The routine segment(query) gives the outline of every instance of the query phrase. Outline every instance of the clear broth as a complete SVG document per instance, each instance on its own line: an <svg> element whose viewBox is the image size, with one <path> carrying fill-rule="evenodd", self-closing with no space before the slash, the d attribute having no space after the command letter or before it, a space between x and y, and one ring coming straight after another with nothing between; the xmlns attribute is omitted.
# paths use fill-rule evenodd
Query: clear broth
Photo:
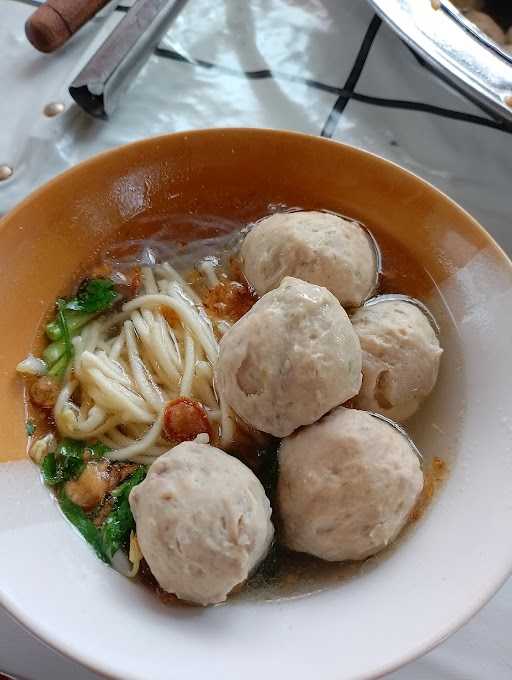
<svg viewBox="0 0 512 680"><path fill-rule="evenodd" d="M461 401L463 374L457 330L441 293L431 275L400 242L378 226L370 225L370 230L380 248L382 259L379 293L400 293L420 299L432 310L439 324L444 351L438 385L418 414L406 423L406 428L424 456L425 490L411 521L397 542L377 556L359 563L329 563L307 555L294 553L277 546L259 569L233 597L267 600L299 597L323 590L363 574L372 569L404 540L437 492L452 465L457 442L457 433L452 423L447 427L446 419L451 417L443 406L447 399L457 404L461 419L465 407ZM122 270L137 264L149 265L168 259L196 287L198 280L194 267L203 257L215 257L227 268L231 259L235 255L248 221L254 221L273 211L284 210L285 206L270 206L266 213L245 215L246 220L228 220L211 216L172 215L149 220L142 218L121 226L114 238L104 246L98 258L81 271L78 280L107 263ZM256 474L260 474L265 461L276 453L277 442L271 438L264 443L240 437L230 452L249 464ZM163 601L178 604L177 599L160 591L146 565L141 572L142 581L154 589ZM53 425L38 411L31 409L31 417L40 424L39 434ZM274 516L279 535L279 518Z"/></svg>

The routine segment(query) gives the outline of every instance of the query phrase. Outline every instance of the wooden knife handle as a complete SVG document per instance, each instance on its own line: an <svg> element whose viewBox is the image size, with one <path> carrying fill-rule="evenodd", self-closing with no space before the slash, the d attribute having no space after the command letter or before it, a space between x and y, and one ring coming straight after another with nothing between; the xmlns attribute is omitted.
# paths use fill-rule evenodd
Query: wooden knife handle
<svg viewBox="0 0 512 680"><path fill-rule="evenodd" d="M40 51L45 53L52 52L60 47L104 6L107 4L108 0L48 0L30 16L25 25L25 32L28 39L33 46Z"/></svg>

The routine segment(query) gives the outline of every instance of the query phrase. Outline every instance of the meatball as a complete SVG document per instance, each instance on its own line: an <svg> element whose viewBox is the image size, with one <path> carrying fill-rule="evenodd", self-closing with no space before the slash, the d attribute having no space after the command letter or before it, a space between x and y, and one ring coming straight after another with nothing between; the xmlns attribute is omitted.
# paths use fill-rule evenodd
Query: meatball
<svg viewBox="0 0 512 680"><path fill-rule="evenodd" d="M343 306L356 307L372 294L377 282L377 259L375 249L370 237L360 225L329 213L312 211L304 212L278 213L265 218L256 224L246 236L241 248L242 267L248 281L260 296L277 287L285 276L292 276L326 288L335 295Z"/></svg>
<svg viewBox="0 0 512 680"><path fill-rule="evenodd" d="M394 540L407 521L423 487L423 476L418 457L407 438L392 425L365 412L339 407L315 424L303 429L282 441L279 452L279 473L277 499L282 525L284 543L292 550L308 553L329 561L361 560L380 551Z"/></svg>
<svg viewBox="0 0 512 680"><path fill-rule="evenodd" d="M234 588L247 579L248 575L266 555L274 534L271 518L271 508L261 483L251 471L239 461L219 449L196 441L182 443L161 456L152 464L144 481L132 490L129 501L136 522L138 542L143 555L160 586L166 591L188 602L205 605L223 602Z"/></svg>
<svg viewBox="0 0 512 680"><path fill-rule="evenodd" d="M244 421L255 428L278 437L286 436L300 426L312 423L331 409L357 394L361 384L361 351L357 336L346 313L336 299L327 289L286 276L278 288L264 295L249 312L228 330L221 340L219 357L215 371L216 386L220 395Z"/></svg>
<svg viewBox="0 0 512 680"><path fill-rule="evenodd" d="M384 295L380 301L357 310L352 317L353 326L359 338L363 355L363 378L361 390L353 404L358 408L374 411L400 422L414 414L422 402L431 392L436 384L442 350L435 332L427 316L413 303L403 300L387 300Z"/></svg>

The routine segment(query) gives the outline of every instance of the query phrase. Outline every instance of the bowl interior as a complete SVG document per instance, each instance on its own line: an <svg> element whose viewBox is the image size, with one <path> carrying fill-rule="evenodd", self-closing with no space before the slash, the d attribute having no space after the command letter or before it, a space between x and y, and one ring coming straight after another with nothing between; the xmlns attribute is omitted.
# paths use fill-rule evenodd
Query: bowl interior
<svg viewBox="0 0 512 680"><path fill-rule="evenodd" d="M109 152L78 166L37 191L0 223L0 303L5 319L0 340L0 459L9 460L0 467L2 559L0 563L0 599L21 622L58 649L105 673L125 678L200 678L207 672L223 679L271 677L281 675L284 666L298 678L309 678L312 669L323 678L366 678L382 674L432 647L470 617L497 590L512 568L512 543L502 540L512 523L512 462L507 408L512 392L503 363L512 338L511 263L476 222L442 194L409 173L370 154L329 141L289 133L254 130L216 130L160 137ZM25 428L21 386L13 367L38 343L37 330L52 303L116 233L136 232L169 220L182 225L182 238L195 236L194 215L246 222L267 213L270 204L332 210L352 217L399 242L419 261L433 282L424 297L440 318L445 349L439 385L427 405L428 419L414 418L410 430L428 456L450 457L452 470L443 489L418 526L374 568L368 564L354 577L312 597L275 602L241 600L208 610L164 607L149 593L104 566L64 521L25 454Z"/></svg>

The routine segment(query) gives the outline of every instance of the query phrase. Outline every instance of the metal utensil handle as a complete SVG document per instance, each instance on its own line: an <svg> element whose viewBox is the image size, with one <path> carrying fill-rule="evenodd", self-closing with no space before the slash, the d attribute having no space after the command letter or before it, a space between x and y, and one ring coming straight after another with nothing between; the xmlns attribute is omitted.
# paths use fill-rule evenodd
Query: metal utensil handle
<svg viewBox="0 0 512 680"><path fill-rule="evenodd" d="M68 88L71 95L82 108L95 117L106 118L112 113L134 76L141 68L171 24L188 0L138 0Z"/></svg>

